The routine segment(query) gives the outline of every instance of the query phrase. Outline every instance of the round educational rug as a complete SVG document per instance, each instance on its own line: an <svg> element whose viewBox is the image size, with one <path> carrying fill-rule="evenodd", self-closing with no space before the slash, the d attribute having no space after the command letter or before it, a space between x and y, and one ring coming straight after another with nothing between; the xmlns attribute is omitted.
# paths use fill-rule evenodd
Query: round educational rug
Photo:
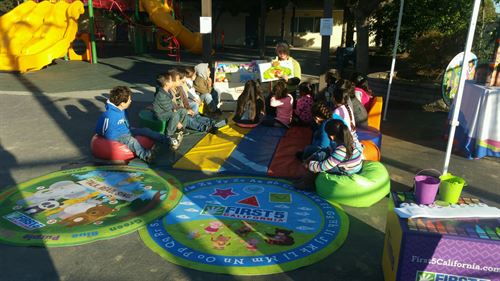
<svg viewBox="0 0 500 281"><path fill-rule="evenodd" d="M129 233L145 225L154 219L163 215L175 206L183 195L179 189L181 185L175 178L167 174L158 175L155 171L145 168L125 166L102 166L100 167L87 167L56 172L22 183L0 194L0 242L17 245L42 246L65 246L82 244L98 240L106 239Z"/></svg>
<svg viewBox="0 0 500 281"><path fill-rule="evenodd" d="M239 177L210 179L187 184L184 190L185 194L177 206L163 218L154 220L139 232L146 245L169 261L187 267L203 271L236 275L262 275L283 272L312 264L328 256L342 245L347 236L349 222L345 213L338 207L330 204L316 194L295 190L288 181L265 178Z"/></svg>

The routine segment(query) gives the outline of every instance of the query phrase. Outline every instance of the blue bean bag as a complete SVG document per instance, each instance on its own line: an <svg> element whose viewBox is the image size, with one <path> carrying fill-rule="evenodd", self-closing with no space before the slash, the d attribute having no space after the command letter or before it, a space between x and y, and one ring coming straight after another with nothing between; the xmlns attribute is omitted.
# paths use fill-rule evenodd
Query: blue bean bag
<svg viewBox="0 0 500 281"><path fill-rule="evenodd" d="M360 126L355 129L357 133L359 141L364 140L369 140L376 144L379 149L381 149L381 145L382 135L380 131L374 128L370 127L362 127Z"/></svg>
<svg viewBox="0 0 500 281"><path fill-rule="evenodd" d="M388 172L382 163L374 161L364 161L362 170L358 173L350 176L325 173L325 172L319 174L315 182L317 193L326 200L354 207L368 207L374 204L386 196L390 191L390 178Z"/></svg>

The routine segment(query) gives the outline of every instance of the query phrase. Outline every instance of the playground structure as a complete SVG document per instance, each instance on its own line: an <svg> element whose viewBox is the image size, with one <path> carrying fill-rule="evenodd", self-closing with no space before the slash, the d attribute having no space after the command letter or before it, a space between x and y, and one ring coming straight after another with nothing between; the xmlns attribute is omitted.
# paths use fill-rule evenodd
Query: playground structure
<svg viewBox="0 0 500 281"><path fill-rule="evenodd" d="M78 29L78 19L84 12L84 7L81 1L77 1L70 4L62 1L52 4L47 1L42 2L38 4L29 0L0 18L0 32L1 36L0 47L0 70L7 71L18 71L22 72L38 70L49 64L56 58L64 57L67 53L71 43L74 39Z"/></svg>
<svg viewBox="0 0 500 281"><path fill-rule="evenodd" d="M28 1L18 6L0 18L1 39L0 44L0 71L16 71L23 72L39 70L48 65L55 59L65 57L71 59L87 60L92 63L97 63L97 53L95 45L95 37L102 38L101 34L97 29L94 22L93 8L105 9L109 11L115 11L126 20L129 26L134 26L134 43L137 53L144 52L144 26L138 23L140 10L146 12L151 20L156 25L152 27L158 39L158 49L168 51L167 55L175 57L176 61L180 61L180 45L184 46L188 51L194 54L202 54L202 38L200 33L192 32L174 17L174 4L160 0L93 0L80 1L42 1L38 3L32 1ZM84 12L84 5L87 6L90 21L88 37L78 32L78 20ZM76 39L83 41L86 51L83 55L74 53L72 44ZM128 16L127 11L134 11L134 17Z"/></svg>

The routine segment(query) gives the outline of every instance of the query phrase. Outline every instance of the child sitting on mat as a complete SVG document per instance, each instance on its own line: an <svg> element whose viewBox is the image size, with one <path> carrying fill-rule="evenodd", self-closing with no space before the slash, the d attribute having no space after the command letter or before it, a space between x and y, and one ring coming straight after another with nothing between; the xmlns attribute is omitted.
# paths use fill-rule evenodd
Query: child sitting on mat
<svg viewBox="0 0 500 281"><path fill-rule="evenodd" d="M339 71L335 69L331 69L327 71L325 75L325 79L326 87L324 91L324 99L326 103L330 108L334 107L333 97L333 93L335 90L337 81L341 79L341 77Z"/></svg>
<svg viewBox="0 0 500 281"><path fill-rule="evenodd" d="M196 113L191 109L186 89L188 88L186 84L185 75L186 75L184 71L179 71L179 85L174 89L176 99L177 109L179 111L184 109L187 113L182 124L185 128L193 130L200 132L208 132L213 134L217 133L218 129L219 128L226 125L226 120L222 120L218 122L208 117L202 116ZM186 132L183 133L185 136Z"/></svg>
<svg viewBox="0 0 500 281"><path fill-rule="evenodd" d="M332 144L330 139L326 133L324 129L327 121L331 119L332 115L332 112L329 106L324 102L321 101L314 104L312 108L312 114L314 122L313 127L313 136L311 144L305 147L304 151L300 151L296 153L297 159L301 161L308 158L315 153L320 153L320 151L327 149L333 145L334 148L335 144Z"/></svg>
<svg viewBox="0 0 500 281"><path fill-rule="evenodd" d="M308 190L314 190L315 188L314 182L318 173L323 172L342 175L352 175L361 171L362 165L362 153L358 148L353 139L350 130L342 120L332 119L327 122L325 126L325 131L329 138L336 143L336 147L330 147L329 152L326 156L324 155L313 154L310 158L305 160L304 166L306 167L307 171L306 175L298 182L295 185L297 189Z"/></svg>
<svg viewBox="0 0 500 281"><path fill-rule="evenodd" d="M266 113L265 106L265 100L263 96L260 87L257 82L253 80L250 80L245 83L244 90L238 98L235 113L233 120L238 124L251 125L258 124Z"/></svg>
<svg viewBox="0 0 500 281"><path fill-rule="evenodd" d="M199 108L201 104L201 100L196 91L194 87L193 83L196 78L196 73L194 68L192 67L186 67L184 70L186 76L185 81L187 88L188 102L192 110L194 111L195 115L200 113L199 112Z"/></svg>
<svg viewBox="0 0 500 281"><path fill-rule="evenodd" d="M222 114L219 108L219 96L217 92L212 87L212 80L210 76L211 72L209 67L207 63L201 63L195 66L196 78L193 83L195 89L204 105L204 109L206 113L214 115L220 115Z"/></svg>
<svg viewBox="0 0 500 281"><path fill-rule="evenodd" d="M186 121L185 120L187 113L186 109L177 110L178 106L175 102L175 94L174 89L181 84L179 84L179 73L173 69L165 73L158 75L156 80L157 84L153 102L153 111L154 115L157 119L166 123L165 134L173 138L176 138L180 144L183 138L182 128Z"/></svg>
<svg viewBox="0 0 500 281"><path fill-rule="evenodd" d="M313 94L312 85L308 82L304 82L299 85L299 90L300 96L297 101L295 110L294 111L295 119L299 125L311 125L313 121L312 113L311 112L313 104Z"/></svg>
<svg viewBox="0 0 500 281"><path fill-rule="evenodd" d="M145 136L150 138L163 144L167 144L175 148L179 146L177 140L169 138L169 137L154 131L148 128L131 128L129 124L127 110L131 104L131 91L128 87L122 86L117 86L110 91L110 96L106 103L106 110L100 117L97 123L95 131L98 134L110 140L116 141L124 144L136 155L141 159L149 163L152 161L155 155L156 146L155 145L149 150L144 148L137 140L134 136Z"/></svg>
<svg viewBox="0 0 500 281"><path fill-rule="evenodd" d="M279 80L273 88L272 95L270 102L270 106L276 108L276 117L272 118L268 118L262 121L262 124L267 126L282 127L289 128L292 119L293 105L293 97L288 93L286 84L283 80Z"/></svg>

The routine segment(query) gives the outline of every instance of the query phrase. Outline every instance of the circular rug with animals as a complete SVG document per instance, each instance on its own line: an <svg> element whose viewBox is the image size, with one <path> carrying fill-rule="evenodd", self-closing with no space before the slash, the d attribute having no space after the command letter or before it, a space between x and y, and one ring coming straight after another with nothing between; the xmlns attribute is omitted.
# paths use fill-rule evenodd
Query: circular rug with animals
<svg viewBox="0 0 500 281"><path fill-rule="evenodd" d="M138 229L154 219L164 215L178 203L183 193L178 189L181 185L176 179L167 174L158 175L155 171L145 168L126 166L103 166L99 167L86 167L56 172L22 183L0 194L0 242L18 245L43 246L64 246L82 244L98 240L106 239L129 233Z"/></svg>
<svg viewBox="0 0 500 281"><path fill-rule="evenodd" d="M328 256L341 246L347 237L349 223L347 215L338 207L332 205L314 193L295 190L288 181L266 178L238 177L224 177L185 184L184 195L179 204L164 217L153 221L145 228L140 230L140 234L146 245L169 261L183 266L202 271L240 275L261 275L287 271L312 264Z"/></svg>

